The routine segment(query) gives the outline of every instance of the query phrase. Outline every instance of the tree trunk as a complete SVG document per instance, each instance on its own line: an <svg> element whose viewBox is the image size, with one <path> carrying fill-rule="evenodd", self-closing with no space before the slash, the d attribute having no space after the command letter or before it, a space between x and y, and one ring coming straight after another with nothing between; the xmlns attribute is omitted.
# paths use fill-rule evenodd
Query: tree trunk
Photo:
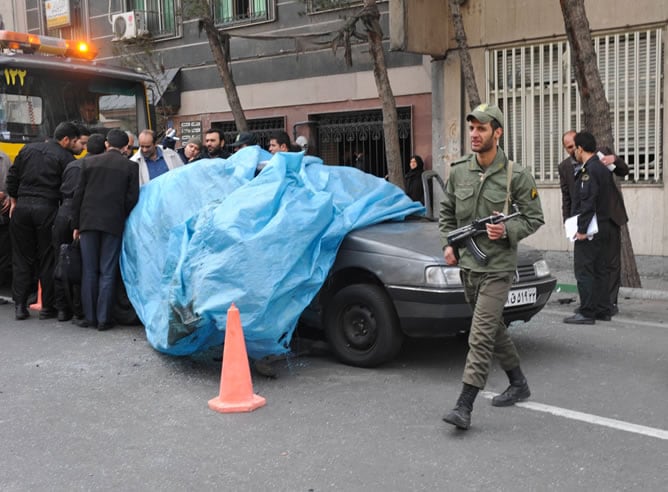
<svg viewBox="0 0 668 492"><path fill-rule="evenodd" d="M366 29L369 47L373 62L373 73L378 92L382 102L383 126L388 175L389 181L405 190L403 168L399 140L398 120L395 100L388 75L382 42L382 30L379 22L380 16L375 0L365 0L365 7L369 13L362 18Z"/></svg>
<svg viewBox="0 0 668 492"><path fill-rule="evenodd" d="M237 130L239 132L248 130L248 126L238 94L229 63L230 58L229 35L221 33L216 27L210 16L199 19L206 33L212 54L219 71L230 107L233 114Z"/></svg>
<svg viewBox="0 0 668 492"><path fill-rule="evenodd" d="M576 80L578 84L582 103L585 128L595 136L598 145L614 149L609 105L606 98L598 67L592 38L583 0L560 0L566 32L571 49L571 54ZM621 280L622 285L628 287L641 287L640 280L628 228L625 224L621 229L622 244L621 251L621 261L622 265ZM615 179L615 185L619 186Z"/></svg>
<svg viewBox="0 0 668 492"><path fill-rule="evenodd" d="M460 5L464 4L467 0L449 0L450 11L455 31L455 38L458 47L462 74L469 103L471 109L477 107L481 102L474 71L468 47L467 38L460 9Z"/></svg>

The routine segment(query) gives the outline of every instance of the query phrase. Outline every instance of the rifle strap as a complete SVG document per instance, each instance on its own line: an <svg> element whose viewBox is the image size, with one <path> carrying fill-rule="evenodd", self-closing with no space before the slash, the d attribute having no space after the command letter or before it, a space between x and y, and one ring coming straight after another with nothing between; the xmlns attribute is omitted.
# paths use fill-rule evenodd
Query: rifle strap
<svg viewBox="0 0 668 492"><path fill-rule="evenodd" d="M504 206L503 214L506 215L508 214L509 206L511 199L511 183L512 177L513 161L509 159L507 169L507 194Z"/></svg>

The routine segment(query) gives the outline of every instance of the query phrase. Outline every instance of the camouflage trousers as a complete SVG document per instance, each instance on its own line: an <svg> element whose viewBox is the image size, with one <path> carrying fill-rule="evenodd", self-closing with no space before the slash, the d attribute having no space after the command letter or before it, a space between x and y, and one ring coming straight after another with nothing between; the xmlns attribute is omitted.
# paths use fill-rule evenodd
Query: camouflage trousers
<svg viewBox="0 0 668 492"><path fill-rule="evenodd" d="M509 335L503 319L503 310L513 278L514 272L476 272L461 270L461 278L464 285L466 298L473 311L473 317L468 341L469 347L462 382L483 389L486 383L493 356L498 359L503 370L507 371L519 366L520 361L516 348Z"/></svg>

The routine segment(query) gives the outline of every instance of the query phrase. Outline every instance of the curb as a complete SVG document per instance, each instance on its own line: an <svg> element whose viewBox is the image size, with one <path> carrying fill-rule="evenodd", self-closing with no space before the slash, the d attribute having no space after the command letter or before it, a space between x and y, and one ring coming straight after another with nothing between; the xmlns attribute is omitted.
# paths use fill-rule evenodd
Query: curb
<svg viewBox="0 0 668 492"><path fill-rule="evenodd" d="M619 291L620 296L624 298L646 300L668 300L668 291L637 288L621 287ZM557 283L554 292L558 293L577 294L578 292L576 284L565 284Z"/></svg>

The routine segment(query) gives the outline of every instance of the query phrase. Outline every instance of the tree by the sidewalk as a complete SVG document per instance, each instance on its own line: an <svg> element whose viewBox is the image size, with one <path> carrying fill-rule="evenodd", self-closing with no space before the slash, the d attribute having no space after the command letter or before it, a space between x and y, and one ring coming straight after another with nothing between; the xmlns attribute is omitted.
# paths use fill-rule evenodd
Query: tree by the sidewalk
<svg viewBox="0 0 668 492"><path fill-rule="evenodd" d="M247 122L234 80L231 67L230 44L230 35L221 31L216 27L212 12L213 12L212 0L184 0L182 6L184 19L198 19L200 34L203 30L207 37L210 48L224 87L229 105L235 121L236 128L239 132L248 130Z"/></svg>
<svg viewBox="0 0 668 492"><path fill-rule="evenodd" d="M583 0L559 0L564 20L566 32L571 49L572 61L576 79L579 89L584 119L584 127L593 134L599 144L614 149L610 110L597 64L593 40ZM621 250L622 276L621 281L623 286L632 287L640 287L641 285L628 228L625 224L621 229L622 246Z"/></svg>
<svg viewBox="0 0 668 492"><path fill-rule="evenodd" d="M339 45L344 45L344 58L348 66L352 66L351 39L360 39L364 37L355 30L358 22L362 23L372 59L374 79L382 105L384 143L389 181L404 190L404 177L399 140L399 134L396 104L389 78L385 57L385 50L383 46L383 32L380 23L380 13L377 6L376 0L364 0L364 7L348 20L341 29L337 32L332 41L332 46L335 52Z"/></svg>
<svg viewBox="0 0 668 492"><path fill-rule="evenodd" d="M472 62L468 46L468 43L461 12L460 7L464 5L467 0L449 0L449 7L455 33L455 38L457 45L460 59L461 69L467 96L469 100L470 108L475 108L481 103Z"/></svg>

